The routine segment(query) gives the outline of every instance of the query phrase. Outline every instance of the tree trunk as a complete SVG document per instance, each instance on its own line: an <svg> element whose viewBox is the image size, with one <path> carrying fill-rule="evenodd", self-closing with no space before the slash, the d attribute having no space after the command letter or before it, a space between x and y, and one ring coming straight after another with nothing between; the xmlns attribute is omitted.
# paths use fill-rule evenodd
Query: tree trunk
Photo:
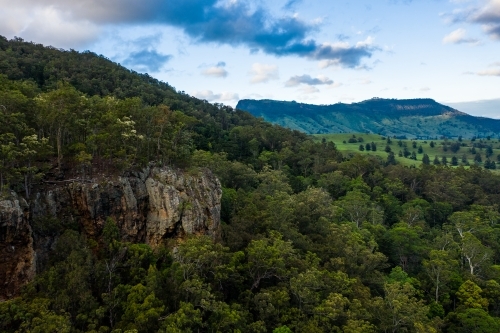
<svg viewBox="0 0 500 333"><path fill-rule="evenodd" d="M60 125L57 130L57 137L56 141L57 145L58 163L58 168L60 172L61 170L61 166L62 154L61 150L62 150L61 144L62 146L61 140L62 142L62 129Z"/></svg>
<svg viewBox="0 0 500 333"><path fill-rule="evenodd" d="M436 304L438 302L439 292L439 274L438 277L436 279L436 287L435 296L435 300Z"/></svg>

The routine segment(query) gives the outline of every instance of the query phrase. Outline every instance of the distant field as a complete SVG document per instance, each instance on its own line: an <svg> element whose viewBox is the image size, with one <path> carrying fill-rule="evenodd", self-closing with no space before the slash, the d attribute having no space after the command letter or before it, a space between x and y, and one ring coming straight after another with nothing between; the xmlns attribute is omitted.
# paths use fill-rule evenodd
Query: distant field
<svg viewBox="0 0 500 333"><path fill-rule="evenodd" d="M473 140L465 139L461 141L448 139L428 140L415 140L390 138L390 143L387 142L387 137L375 134L351 133L342 133L340 134L324 134L312 135L318 141L325 140L334 142L337 148L344 154L366 154L379 156L386 161L388 154L385 150L388 144L395 156L396 161L406 166L412 166L419 167L422 163L422 158L426 153L430 159L430 164L433 164L435 157L437 156L441 164L443 156L446 157L449 166L451 166L452 158L456 157L458 161L458 165L466 166L475 164L484 167L487 157L488 146L491 147L492 154L488 159L497 163L500 170L500 164L498 159L500 154L500 141L493 138L489 140L485 138ZM359 146L373 143L376 145L376 151L368 150L360 151ZM417 160L410 159L411 155L407 157L399 156L400 152L404 153L405 146L410 154L414 152ZM481 156L481 162L474 161L477 153ZM356 142L348 143L354 139L359 140L362 137L362 142ZM451 151L457 147L458 143L460 146L457 152ZM434 147L431 147L431 141L434 141ZM419 146L423 148L419 154Z"/></svg>

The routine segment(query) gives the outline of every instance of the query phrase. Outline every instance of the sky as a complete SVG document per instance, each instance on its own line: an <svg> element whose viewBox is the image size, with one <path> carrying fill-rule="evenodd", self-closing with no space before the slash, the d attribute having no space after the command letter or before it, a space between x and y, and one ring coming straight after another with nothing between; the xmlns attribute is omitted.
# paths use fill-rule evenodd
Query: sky
<svg viewBox="0 0 500 333"><path fill-rule="evenodd" d="M431 98L473 115L500 118L500 0L318 0L314 1L292 0L119 0L0 0L0 34L8 38L20 37L25 40L61 48L95 52L138 72L146 73L170 84L178 90L208 101L235 106L239 99L275 99L317 104L351 103L373 98Z"/></svg>

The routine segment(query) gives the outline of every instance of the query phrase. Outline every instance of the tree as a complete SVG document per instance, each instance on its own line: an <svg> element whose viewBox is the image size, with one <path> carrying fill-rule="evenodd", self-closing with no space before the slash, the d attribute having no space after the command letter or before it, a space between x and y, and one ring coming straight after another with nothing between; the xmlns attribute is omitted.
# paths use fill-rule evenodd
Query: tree
<svg viewBox="0 0 500 333"><path fill-rule="evenodd" d="M439 165L441 164L438 156L436 155L433 161L434 166L435 165Z"/></svg>
<svg viewBox="0 0 500 333"><path fill-rule="evenodd" d="M202 315L200 309L195 309L193 303L180 302L179 308L176 312L172 313L166 317L159 332L162 333L182 333L184 332L189 333L198 331L203 328L203 320Z"/></svg>
<svg viewBox="0 0 500 333"><path fill-rule="evenodd" d="M385 152L390 153L392 150L390 146L388 145L387 144L384 150Z"/></svg>
<svg viewBox="0 0 500 333"><path fill-rule="evenodd" d="M428 320L426 316L429 307L424 305L423 301L417 298L417 291L413 285L407 279L394 281L384 283L384 297L382 301L376 299L376 304L381 308L379 320L381 321L380 328L388 332L393 332L414 331L417 326L430 328L428 325ZM407 278L406 273L404 273Z"/></svg>
<svg viewBox="0 0 500 333"><path fill-rule="evenodd" d="M388 234L391 244L392 259L394 263L398 264L404 271L408 271L417 260L422 250L423 243L420 237L421 230L420 227L409 227L402 223L397 223L389 230Z"/></svg>
<svg viewBox="0 0 500 333"><path fill-rule="evenodd" d="M482 162L482 158L480 153L476 153L474 157L474 161L478 163L481 163Z"/></svg>
<svg viewBox="0 0 500 333"><path fill-rule="evenodd" d="M460 307L464 309L480 309L487 310L489 305L488 300L481 295L482 289L473 282L471 280L467 280L461 285L456 293L457 298L458 298L460 303Z"/></svg>
<svg viewBox="0 0 500 333"><path fill-rule="evenodd" d="M467 310L456 313L450 313L446 320L448 324L448 332L455 332L460 333L464 332L479 333L495 333L500 331L500 321L496 318L490 316L486 311L482 309L473 308Z"/></svg>
<svg viewBox="0 0 500 333"><path fill-rule="evenodd" d="M393 152L389 152L386 162L386 165L395 165L397 163L395 157L395 156Z"/></svg>
<svg viewBox="0 0 500 333"><path fill-rule="evenodd" d="M422 145L419 145L418 150L417 149L418 154L422 154L423 153L423 149Z"/></svg>
<svg viewBox="0 0 500 333"><path fill-rule="evenodd" d="M441 164L446 166L448 163L447 158L446 156L442 156L441 163Z"/></svg>
<svg viewBox="0 0 500 333"><path fill-rule="evenodd" d="M291 242L284 241L279 233L275 232L272 232L270 238L266 238L252 241L249 245L246 250L248 260L247 269L249 276L252 280L251 290L257 289L259 286L262 280L273 278L282 279L286 277L289 274L288 267L295 256L295 252L292 246Z"/></svg>
<svg viewBox="0 0 500 333"><path fill-rule="evenodd" d="M285 325L274 329L272 333L293 333L293 331Z"/></svg>
<svg viewBox="0 0 500 333"><path fill-rule="evenodd" d="M459 151L461 146L459 142L455 142L450 145L450 149L454 154L458 152Z"/></svg>
<svg viewBox="0 0 500 333"><path fill-rule="evenodd" d="M282 321L282 317L287 311L290 306L290 290L285 287L272 287L262 289L254 295L253 300L256 309L259 314L259 319L263 320L267 325L268 327L272 327L281 322Z"/></svg>
<svg viewBox="0 0 500 333"><path fill-rule="evenodd" d="M456 166L458 165L458 160L456 156L453 156L451 160L451 165Z"/></svg>
<svg viewBox="0 0 500 333"><path fill-rule="evenodd" d="M372 151L376 151L377 149L377 147L375 143L373 142L371 142L371 149Z"/></svg>
<svg viewBox="0 0 500 333"><path fill-rule="evenodd" d="M493 170L496 169L496 165L495 161L490 161L492 160L488 159L484 162L484 168L487 169Z"/></svg>
<svg viewBox="0 0 500 333"><path fill-rule="evenodd" d="M493 154L493 150L491 146L489 144L486 148L485 154L487 158L490 158Z"/></svg>
<svg viewBox="0 0 500 333"><path fill-rule="evenodd" d="M436 303L440 302L439 301L439 297L442 292L442 287L446 287L448 282L451 277L453 272L458 265L458 261L451 259L448 251L442 250L431 250L428 260L423 260L423 266L431 281L434 286L434 298Z"/></svg>
<svg viewBox="0 0 500 333"><path fill-rule="evenodd" d="M41 95L37 98L37 103L39 107L39 121L49 133L52 133L55 137L57 152L57 158L59 171L61 171L61 166L63 155L63 137L72 125L75 119L83 110L85 106L85 100L77 90L69 84L61 83L57 89Z"/></svg>
<svg viewBox="0 0 500 333"><path fill-rule="evenodd" d="M429 165L430 163L430 159L428 155L426 154L424 154L422 158L422 163L425 165Z"/></svg>
<svg viewBox="0 0 500 333"><path fill-rule="evenodd" d="M461 245L461 252L469 268L469 272L472 277L476 276L482 273L483 268L487 265L491 257L491 250L486 247L470 232L465 232L463 235Z"/></svg>
<svg viewBox="0 0 500 333"><path fill-rule="evenodd" d="M48 156L51 148L46 137L40 139L35 135L31 135L23 138L15 154L17 165L16 172L21 175L23 187L25 191L26 198L30 198L31 190L34 181L39 180L43 177L46 170L47 170L47 166L42 164L37 165L35 162Z"/></svg>
<svg viewBox="0 0 500 333"><path fill-rule="evenodd" d="M363 222L370 222L373 224L380 224L383 220L383 213L379 210L375 204L371 202L370 197L366 194L358 190L356 190L347 192L346 196L340 199L337 203L340 209L337 213L342 220L352 222L360 229Z"/></svg>
<svg viewBox="0 0 500 333"><path fill-rule="evenodd" d="M140 331L149 332L158 330L158 320L164 311L165 308L160 300L156 297L154 293L145 286L139 284L132 287L127 297L126 305L124 303L124 312L121 325L123 325L129 329L137 329Z"/></svg>
<svg viewBox="0 0 500 333"><path fill-rule="evenodd" d="M360 144L359 147L359 151L364 151L365 149L364 145Z"/></svg>
<svg viewBox="0 0 500 333"><path fill-rule="evenodd" d="M430 145L431 148L434 148L435 146L435 145L434 141L431 141L429 145Z"/></svg>

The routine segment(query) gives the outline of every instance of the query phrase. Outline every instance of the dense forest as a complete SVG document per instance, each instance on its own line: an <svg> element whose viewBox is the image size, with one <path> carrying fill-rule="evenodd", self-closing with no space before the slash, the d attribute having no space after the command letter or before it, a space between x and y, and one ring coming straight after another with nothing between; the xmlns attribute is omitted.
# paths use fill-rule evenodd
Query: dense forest
<svg viewBox="0 0 500 333"><path fill-rule="evenodd" d="M311 134L354 133L373 133L393 137L422 138L426 139L444 136L450 138L456 138L460 136L465 138L480 137L497 137L500 130L500 120L473 116L459 111L430 99L393 99L374 98L360 102L347 104L341 102L330 105L317 105L285 101L267 100L240 100L236 107L249 112L270 122Z"/></svg>
<svg viewBox="0 0 500 333"><path fill-rule="evenodd" d="M206 236L193 236L154 250L144 244L123 243L116 222L109 218L96 239L84 237L78 225L52 222L33 231L56 234L58 238L47 268L14 299L0 303L0 332L354 332L500 332L500 176L473 165L469 168L432 165L411 168L377 156L359 155L343 156L330 141L316 142L305 134L270 124L245 112L196 99L146 75L140 75L92 53L60 50L22 41L0 38L0 196L8 197L13 190L28 199L49 183L70 179L108 179L151 164L191 170L208 167L219 177L223 187L222 201L223 241L217 242Z"/></svg>

